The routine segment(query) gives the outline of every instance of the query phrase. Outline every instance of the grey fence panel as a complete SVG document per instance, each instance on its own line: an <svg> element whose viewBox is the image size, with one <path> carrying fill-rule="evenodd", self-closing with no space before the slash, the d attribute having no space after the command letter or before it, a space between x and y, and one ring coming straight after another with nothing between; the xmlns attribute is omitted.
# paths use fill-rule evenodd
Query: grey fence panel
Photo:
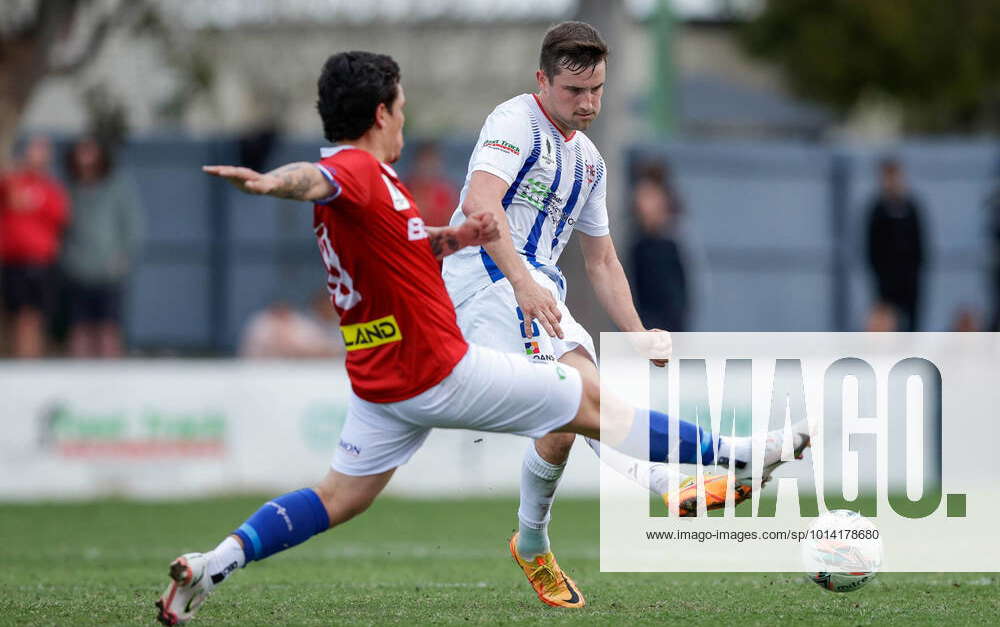
<svg viewBox="0 0 1000 627"><path fill-rule="evenodd" d="M862 243L867 202L876 186L873 167L884 151L775 142L677 142L635 145L625 156L631 167L650 159L667 159L685 206L685 240L695 292L694 330L853 330L862 328L873 301ZM149 138L133 142L122 155L121 163L139 185L148 223L141 260L130 280L126 325L132 346L230 353L236 348L242 330L252 314L278 298L301 306L323 286L323 272L312 234L312 210L307 204L246 196L199 172L200 164L235 160L237 153L235 141ZM969 306L985 318L989 301L986 280L989 252L985 198L996 182L997 148L983 143L926 143L905 143L896 150L906 166L913 189L925 204L932 251L924 302L925 330L949 329L958 307ZM474 138L462 137L439 141L448 176L461 185ZM316 159L321 141L280 141L270 157L271 165L289 161ZM405 175L413 153L407 153L396 168ZM624 256L630 242L618 242Z"/></svg>
<svg viewBox="0 0 1000 627"><path fill-rule="evenodd" d="M905 144L892 151L856 149L851 153L853 170L849 193L850 226L845 244L850 252L851 302L852 330L864 329L866 318L875 300L874 288L867 262L865 232L870 202L878 187L877 166L880 159L889 154L900 158L910 188L922 205L929 258L921 298L922 331L950 331L960 309L966 308L975 313L983 324L991 305L987 285L987 273L989 264L988 215L984 201L996 184L997 147L987 144L938 142Z"/></svg>
<svg viewBox="0 0 1000 627"><path fill-rule="evenodd" d="M804 146L728 144L724 145L703 145L679 143L666 146L641 146L630 154L632 169L644 161L663 159L669 164L685 209L683 232L695 291L693 330L729 331L764 330L822 330L832 327L832 243L828 192L832 157L829 150Z"/></svg>

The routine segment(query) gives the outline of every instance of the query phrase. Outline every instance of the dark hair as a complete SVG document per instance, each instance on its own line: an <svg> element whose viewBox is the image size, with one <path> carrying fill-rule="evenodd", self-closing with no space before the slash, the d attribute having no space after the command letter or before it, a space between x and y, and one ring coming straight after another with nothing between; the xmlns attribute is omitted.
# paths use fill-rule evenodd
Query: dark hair
<svg viewBox="0 0 1000 627"><path fill-rule="evenodd" d="M879 169L882 174L897 173L902 171L902 165L899 159L893 155L886 156L883 156L879 161Z"/></svg>
<svg viewBox="0 0 1000 627"><path fill-rule="evenodd" d="M389 56L361 51L351 51L332 55L325 63L318 82L318 95L317 108L321 118L326 139L332 142L359 138L374 124L376 108L381 104L391 107L397 96L400 77L399 65Z"/></svg>
<svg viewBox="0 0 1000 627"><path fill-rule="evenodd" d="M567 21L555 25L548 29L543 39L539 65L551 81L562 68L574 73L596 67L600 62L605 61L609 53L608 46L594 27L583 22Z"/></svg>
<svg viewBox="0 0 1000 627"><path fill-rule="evenodd" d="M110 175L115 166L112 148L106 143L92 136L83 136L71 145L65 154L65 169L69 179L73 182L81 182L82 174L77 163L76 154L81 145L92 142L97 146L99 156L97 172L97 180L102 180Z"/></svg>

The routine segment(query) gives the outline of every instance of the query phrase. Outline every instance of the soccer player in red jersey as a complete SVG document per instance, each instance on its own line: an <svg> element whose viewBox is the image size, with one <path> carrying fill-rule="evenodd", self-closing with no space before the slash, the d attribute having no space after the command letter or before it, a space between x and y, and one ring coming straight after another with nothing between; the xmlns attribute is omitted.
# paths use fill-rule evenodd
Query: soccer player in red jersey
<svg viewBox="0 0 1000 627"><path fill-rule="evenodd" d="M205 166L205 172L225 178L245 192L314 202L314 228L327 273L331 299L341 317L352 393L341 437L327 476L314 487L286 494L267 502L210 553L188 553L171 562L169 586L156 603L160 622L171 625L188 621L215 587L240 567L294 546L365 511L388 482L397 467L407 462L433 428L458 428L519 434L534 438L559 430L599 438L601 431L599 387L592 379L584 380L574 368L553 362L539 363L465 342L457 325L453 306L442 280L437 260L467 246L477 246L498 239L498 223L488 214L473 214L459 227L426 228L412 198L391 167L402 151L405 95L399 81L399 67L389 56L349 51L328 58L320 77L318 106L326 137L336 146L324 150L319 163L292 163L265 174L233 166ZM623 453L646 457L650 433L628 406L614 412L621 418L603 426ZM539 594L565 590L557 604L570 607L583 604L583 598L554 561L538 565L548 575L539 579ZM748 445L739 450L732 443L734 461L747 460Z"/></svg>

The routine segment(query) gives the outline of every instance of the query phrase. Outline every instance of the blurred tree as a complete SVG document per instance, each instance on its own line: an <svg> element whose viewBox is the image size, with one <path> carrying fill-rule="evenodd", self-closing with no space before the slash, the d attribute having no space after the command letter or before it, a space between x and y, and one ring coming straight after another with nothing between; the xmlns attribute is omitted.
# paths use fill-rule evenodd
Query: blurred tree
<svg viewBox="0 0 1000 627"><path fill-rule="evenodd" d="M34 92L46 77L56 75L69 75L77 72L96 57L108 34L117 29L142 25L154 15L151 3L146 0L3 0L0 4L0 169L9 161L19 122Z"/></svg>
<svg viewBox="0 0 1000 627"><path fill-rule="evenodd" d="M963 132L1000 128L1000 1L973 0L900 0L863 2L855 0L766 0L763 10L743 29L743 41L749 51L774 61L784 69L793 89L803 96L827 104L844 113L857 104L860 98L871 95L889 97L901 106L907 130Z"/></svg>

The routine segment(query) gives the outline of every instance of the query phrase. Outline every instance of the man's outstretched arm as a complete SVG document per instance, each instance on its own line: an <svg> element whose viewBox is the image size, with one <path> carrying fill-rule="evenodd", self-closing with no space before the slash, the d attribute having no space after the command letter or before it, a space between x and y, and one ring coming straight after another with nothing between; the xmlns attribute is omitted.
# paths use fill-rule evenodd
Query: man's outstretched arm
<svg viewBox="0 0 1000 627"><path fill-rule="evenodd" d="M304 201L316 201L327 197L335 190L314 164L306 162L288 163L267 173L259 173L249 168L224 165L203 166L202 171L225 179L238 189L246 193L271 196Z"/></svg>

